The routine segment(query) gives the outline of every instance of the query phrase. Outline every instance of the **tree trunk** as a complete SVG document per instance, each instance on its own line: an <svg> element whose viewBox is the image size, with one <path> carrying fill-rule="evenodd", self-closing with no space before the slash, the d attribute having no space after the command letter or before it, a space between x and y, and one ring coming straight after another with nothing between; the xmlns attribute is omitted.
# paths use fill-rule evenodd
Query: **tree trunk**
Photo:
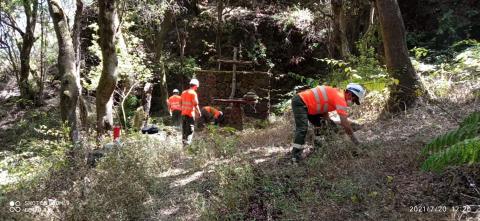
<svg viewBox="0 0 480 221"><path fill-rule="evenodd" d="M62 121L66 122L70 129L70 137L74 143L79 140L79 135L77 127L77 117L76 110L81 87L80 84L80 78L78 74L75 62L75 54L73 46L73 42L70 33L67 18L58 0L48 0L49 9L58 41L58 46L59 50L58 55L58 66L59 74L61 77L61 84L60 105Z"/></svg>
<svg viewBox="0 0 480 221"><path fill-rule="evenodd" d="M100 45L102 52L102 71L96 92L97 131L99 137L105 132L105 129L110 129L113 125L112 107L113 103L112 95L114 91L117 80L117 70L118 60L115 48L116 44L116 40L115 36L118 25L118 20L116 6L116 0L104 0L99 2L99 19L100 41Z"/></svg>
<svg viewBox="0 0 480 221"><path fill-rule="evenodd" d="M151 106L150 113L155 116L165 116L169 113L168 112L167 100L168 98L167 77L164 59L161 57L156 59L159 61L160 68L159 66L158 74L156 78L158 81L157 85L153 87L152 95L153 95L152 99L152 103L153 105Z"/></svg>
<svg viewBox="0 0 480 221"><path fill-rule="evenodd" d="M160 30L154 31L154 36L155 54L155 58L158 63L159 61L159 67L158 74L154 79L158 79L156 88L153 93L157 96L152 97L152 102L155 106L151 106L150 112L147 112L147 114L153 113L159 116L163 116L168 114L168 109L166 101L168 97L168 92L165 67L163 55L163 51L164 43L168 33L172 30L172 19L173 15L171 11L166 11L163 21L160 26L159 24Z"/></svg>
<svg viewBox="0 0 480 221"><path fill-rule="evenodd" d="M45 28L46 23L45 20L45 10L41 10L41 12L40 19L41 19L40 23L41 27L40 33L40 71L39 84L40 82L39 88L39 92L38 99L40 104L44 104L44 98L43 94L44 88L44 84L46 71L45 64L45 51L46 47ZM43 8L43 2L42 4L41 8L42 6Z"/></svg>
<svg viewBox="0 0 480 221"><path fill-rule="evenodd" d="M342 7L342 1L340 0L331 0L331 4L333 15L332 27L331 48L331 52L330 56L335 59L341 59L343 58L342 51L342 40L341 33L340 16L343 12Z"/></svg>
<svg viewBox="0 0 480 221"><path fill-rule="evenodd" d="M392 86L389 100L385 110L388 112L397 112L412 106L416 99L416 92L418 84L418 79L409 58L406 43L405 28L397 0L376 0L376 2L384 45L385 58L388 71L391 76L399 81L399 83Z"/></svg>
<svg viewBox="0 0 480 221"><path fill-rule="evenodd" d="M345 1L349 5L343 7L347 9L343 12L343 21L342 25L345 39L344 42L347 45L343 47L348 48L348 52L351 54L353 53L358 54L357 43L366 32L368 29L372 3L370 1L360 0L352 0L350 1Z"/></svg>
<svg viewBox="0 0 480 221"><path fill-rule="evenodd" d="M34 35L37 17L38 7L38 1L36 0L31 1L27 0L22 1L24 7L26 18L26 25L25 32L21 33L22 37L22 44L20 52L20 79L19 85L22 98L34 101L36 96L29 84L28 79L30 75L31 68L30 67L30 55L35 39Z"/></svg>
<svg viewBox="0 0 480 221"><path fill-rule="evenodd" d="M84 5L82 0L76 0L76 10L74 20L72 35L73 46L75 54L76 76L80 77L81 63L82 58L81 57L81 41L80 37L81 33L81 21L83 14ZM78 109L80 116L81 127L86 128L88 123L87 121L88 115L88 109L84 100L81 85L79 88Z"/></svg>
<svg viewBox="0 0 480 221"><path fill-rule="evenodd" d="M223 0L217 0L217 19L216 38L216 45L217 55L217 59L221 59L222 54L221 43L222 35L223 27L222 29L223 23L223 15L224 5ZM218 69L219 71L221 67L221 63L219 61L218 65Z"/></svg>
<svg viewBox="0 0 480 221"><path fill-rule="evenodd" d="M142 98L143 105L143 109L146 116L144 121L142 124L142 126L147 126L149 117L150 115L151 102L152 98L153 84L147 82L144 87L143 94L143 100Z"/></svg>
<svg viewBox="0 0 480 221"><path fill-rule="evenodd" d="M344 59L350 53L348 41L346 35L346 25L344 8L343 4L343 0L331 0L331 4L333 15L333 34L332 38L333 44L332 57L336 59Z"/></svg>

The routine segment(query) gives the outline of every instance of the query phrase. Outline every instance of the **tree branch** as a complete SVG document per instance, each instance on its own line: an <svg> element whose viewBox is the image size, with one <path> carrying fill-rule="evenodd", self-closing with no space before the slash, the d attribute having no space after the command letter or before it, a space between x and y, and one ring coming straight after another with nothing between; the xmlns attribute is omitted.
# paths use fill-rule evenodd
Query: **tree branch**
<svg viewBox="0 0 480 221"><path fill-rule="evenodd" d="M0 22L1 22L6 25L17 31L22 37L25 35L25 32L18 27L18 25L17 25L15 20L8 14L4 13L6 18L8 18L9 22L8 23L6 19L1 19Z"/></svg>

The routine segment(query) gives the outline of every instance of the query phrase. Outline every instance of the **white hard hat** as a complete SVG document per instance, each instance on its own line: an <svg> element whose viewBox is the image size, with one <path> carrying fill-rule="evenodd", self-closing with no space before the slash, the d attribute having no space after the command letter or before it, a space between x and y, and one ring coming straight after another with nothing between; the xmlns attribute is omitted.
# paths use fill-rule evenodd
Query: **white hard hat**
<svg viewBox="0 0 480 221"><path fill-rule="evenodd" d="M358 97L358 103L356 104L360 104L360 103L365 96L366 91L365 90L360 84L354 83L349 83L347 86L346 90L350 91Z"/></svg>
<svg viewBox="0 0 480 221"><path fill-rule="evenodd" d="M173 92L174 93L179 93L179 90L178 89L174 89Z"/></svg>
<svg viewBox="0 0 480 221"><path fill-rule="evenodd" d="M191 79L190 84L193 85L199 86L199 81L196 79Z"/></svg>

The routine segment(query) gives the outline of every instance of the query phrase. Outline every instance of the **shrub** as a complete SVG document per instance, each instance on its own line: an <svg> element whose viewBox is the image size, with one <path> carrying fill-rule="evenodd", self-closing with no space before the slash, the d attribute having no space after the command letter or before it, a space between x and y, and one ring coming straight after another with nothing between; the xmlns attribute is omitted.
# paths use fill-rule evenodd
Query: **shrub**
<svg viewBox="0 0 480 221"><path fill-rule="evenodd" d="M199 156L205 159L209 159L221 157L232 157L237 151L236 147L238 142L237 136L235 134L236 129L229 127L221 127L210 125L206 127L207 133L203 139L195 141L192 145L189 146L188 152L197 156Z"/></svg>
<svg viewBox="0 0 480 221"><path fill-rule="evenodd" d="M155 195L159 195L167 188L166 184L157 179L153 176L163 169L170 167L169 161L161 157L167 157L169 154L159 150L159 148L162 144L148 137L138 135L126 139L124 145L107 153L105 157L100 159L97 167L88 175L86 179L78 184L76 191L84 193L70 198L72 202L70 208L68 208L66 220L144 220L149 218L152 204L151 198ZM81 200L81 204L72 201ZM162 146L162 151L168 146Z"/></svg>
<svg viewBox="0 0 480 221"><path fill-rule="evenodd" d="M119 115L122 116L125 114L125 115L127 122L124 122L123 117L121 117L119 119L122 125L126 125L127 127L131 127L132 125L132 121L131 120L134 115L137 108L141 102L141 100L137 98L137 97L133 95L129 95L129 96L125 98L124 109L125 113L124 113L122 113L122 109L120 105L119 108Z"/></svg>
<svg viewBox="0 0 480 221"><path fill-rule="evenodd" d="M209 210L205 210L202 215L204 220L218 219L220 216L220 220L242 220L246 218L245 216L247 212L246 210L250 197L254 192L255 185L254 179L253 168L248 164L242 164L238 165L227 165L221 166L215 171L218 181L216 195L213 196L212 204Z"/></svg>

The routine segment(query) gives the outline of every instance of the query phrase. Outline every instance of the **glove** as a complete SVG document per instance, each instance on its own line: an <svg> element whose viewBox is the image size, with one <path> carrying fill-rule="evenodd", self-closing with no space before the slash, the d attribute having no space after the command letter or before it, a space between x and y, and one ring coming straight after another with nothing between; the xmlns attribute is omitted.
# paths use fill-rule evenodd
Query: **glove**
<svg viewBox="0 0 480 221"><path fill-rule="evenodd" d="M361 144L355 136L352 136L351 141L352 139L352 141L356 146L360 146L360 144Z"/></svg>

